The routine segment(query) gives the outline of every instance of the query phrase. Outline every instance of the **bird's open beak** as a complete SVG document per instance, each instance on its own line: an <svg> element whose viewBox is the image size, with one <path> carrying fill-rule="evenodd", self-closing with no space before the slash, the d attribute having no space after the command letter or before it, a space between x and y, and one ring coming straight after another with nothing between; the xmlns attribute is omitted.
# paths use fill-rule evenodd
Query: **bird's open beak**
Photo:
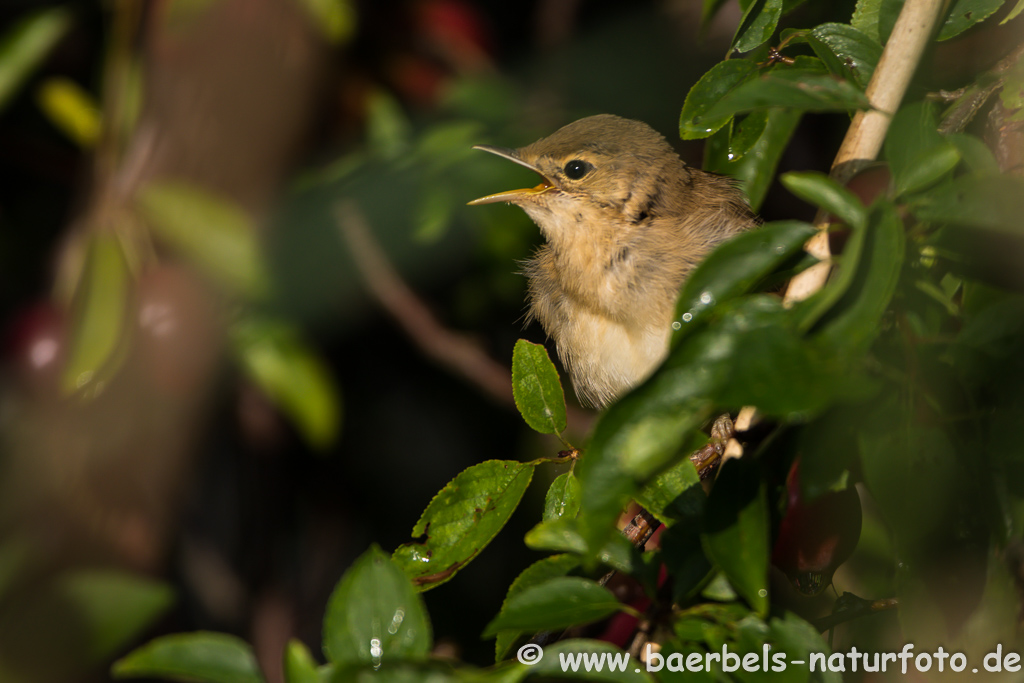
<svg viewBox="0 0 1024 683"><path fill-rule="evenodd" d="M547 178L534 166L521 159L516 150L486 145L477 145L472 148L485 151L507 159L525 167L541 175L542 182L534 187L521 189L510 190L489 195L472 200L467 204L473 206L501 202L513 202L517 199L525 197L535 196L555 189L553 183Z"/></svg>

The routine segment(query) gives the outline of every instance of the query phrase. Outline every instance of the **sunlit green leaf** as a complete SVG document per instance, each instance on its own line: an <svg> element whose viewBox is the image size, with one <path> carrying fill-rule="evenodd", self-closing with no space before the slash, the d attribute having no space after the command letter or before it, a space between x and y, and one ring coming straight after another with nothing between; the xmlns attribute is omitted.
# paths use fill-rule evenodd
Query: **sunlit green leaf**
<svg viewBox="0 0 1024 683"><path fill-rule="evenodd" d="M112 668L112 674L118 678L141 677L155 677L202 683L260 683L264 680L250 646L239 638L226 634L206 632L193 632L160 637L133 652L115 663Z"/></svg>
<svg viewBox="0 0 1024 683"><path fill-rule="evenodd" d="M62 77L53 77L45 81L38 89L37 100L41 109L54 125L72 141L82 148L91 148L98 142L101 128L101 121L99 108L94 98L73 81Z"/></svg>
<svg viewBox="0 0 1024 683"><path fill-rule="evenodd" d="M561 474L552 482L545 496L543 518L546 521L557 519L563 517L574 518L580 507L580 484L573 472L569 471Z"/></svg>
<svg viewBox="0 0 1024 683"><path fill-rule="evenodd" d="M89 387L98 392L117 360L119 348L123 345L130 283L130 275L121 242L115 234L97 234L91 238L73 306L73 333L69 358L63 371L62 388L68 394Z"/></svg>
<svg viewBox="0 0 1024 683"><path fill-rule="evenodd" d="M518 340L513 351L512 373L513 393L516 405L527 424L536 431L543 433L561 433L566 427L566 412L563 392L558 374L543 345L531 343L525 340Z"/></svg>
<svg viewBox="0 0 1024 683"><path fill-rule="evenodd" d="M284 675L287 683L321 683L321 677L316 664L308 648L298 640L292 639L288 643L285 649L284 662Z"/></svg>
<svg viewBox="0 0 1024 683"><path fill-rule="evenodd" d="M1016 18L1024 9L1024 0L1018 0L1017 4L1013 8L1003 19L1000 23L1000 25L1004 24Z"/></svg>
<svg viewBox="0 0 1024 683"><path fill-rule="evenodd" d="M323 648L330 661L338 665L362 662L377 665L400 660L423 658L429 653L432 643L430 624L420 597L406 575L375 544L354 562L338 583L329 600L323 626Z"/></svg>
<svg viewBox="0 0 1024 683"><path fill-rule="evenodd" d="M733 114L729 114L712 119L706 116L707 112L737 87L752 77L757 71L757 66L751 60L734 59L720 62L710 69L691 89L686 98L680 116L680 136L684 139L698 139L707 137L729 122Z"/></svg>
<svg viewBox="0 0 1024 683"><path fill-rule="evenodd" d="M27 15L8 28L0 38L0 109L4 108L29 76L42 62L46 56L66 33L71 24L71 14L65 7L50 7Z"/></svg>
<svg viewBox="0 0 1024 683"><path fill-rule="evenodd" d="M500 612L484 629L483 638L492 637L504 630L536 630L560 628L596 621L619 610L621 606L611 591L591 580L579 577L556 577L525 589L509 599Z"/></svg>
<svg viewBox="0 0 1024 683"><path fill-rule="evenodd" d="M509 587L501 608L503 612L511 599L525 590L543 583L552 578L564 576L579 565L579 559L570 554L563 554L546 557L535 562L521 572ZM495 655L495 661L499 662L507 658L516 641L528 632L513 629L496 632Z"/></svg>
<svg viewBox="0 0 1024 683"><path fill-rule="evenodd" d="M765 491L761 482L758 464L753 460L742 458L730 460L723 464L706 506L702 536L704 548L710 560L720 567L740 596L760 614L766 614L769 606L768 591L769 518Z"/></svg>
<svg viewBox="0 0 1024 683"><path fill-rule="evenodd" d="M163 181L148 184L138 194L138 205L159 239L180 252L228 289L246 296L260 296L268 289L268 280L261 254L256 227L252 219L238 206L199 187L179 182Z"/></svg>
<svg viewBox="0 0 1024 683"><path fill-rule="evenodd" d="M400 546L394 553L394 560L422 591L447 582L489 543L505 524L518 505L532 477L534 466L513 461L490 460L473 466L460 473L434 497L413 529L412 534L417 540Z"/></svg>
<svg viewBox="0 0 1024 683"><path fill-rule="evenodd" d="M305 343L294 328L280 321L246 317L237 321L232 330L236 352L246 373L267 396L292 420L309 443L316 448L326 448L336 439L341 422L341 401L328 367Z"/></svg>
<svg viewBox="0 0 1024 683"><path fill-rule="evenodd" d="M869 38L878 42L882 42L879 35L879 9L883 0L857 0L857 2L850 23L852 27L866 35Z"/></svg>

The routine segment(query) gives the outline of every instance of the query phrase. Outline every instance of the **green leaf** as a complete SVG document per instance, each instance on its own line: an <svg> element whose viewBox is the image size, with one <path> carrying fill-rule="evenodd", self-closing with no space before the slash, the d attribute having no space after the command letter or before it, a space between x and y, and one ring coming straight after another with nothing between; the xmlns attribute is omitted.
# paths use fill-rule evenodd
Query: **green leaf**
<svg viewBox="0 0 1024 683"><path fill-rule="evenodd" d="M706 556L702 546L698 524L678 524L665 530L660 537L661 557L668 572L672 579L673 602L681 603L690 599L706 584L713 569Z"/></svg>
<svg viewBox="0 0 1024 683"><path fill-rule="evenodd" d="M699 139L707 137L721 128L731 120L732 114L726 115L713 119L706 116L707 112L737 87L755 75L758 69L753 61L742 59L733 59L720 62L710 69L689 91L680 114L680 136L684 139Z"/></svg>
<svg viewBox="0 0 1024 683"><path fill-rule="evenodd" d="M367 133L368 143L371 153L385 159L396 159L410 148L412 133L412 126L398 101L388 92L379 89L372 92L367 103Z"/></svg>
<svg viewBox="0 0 1024 683"><path fill-rule="evenodd" d="M885 155L889 162L893 178L893 185L897 188L904 188L913 183L930 182L941 177L941 173L934 178L929 178L929 172L923 176L918 166L927 155L937 148L948 147L949 143L938 132L938 123L932 103L922 102L903 106L893 117L884 145Z"/></svg>
<svg viewBox="0 0 1024 683"><path fill-rule="evenodd" d="M978 23L986 19L993 14L1004 4L1005 0L954 0L947 16L939 31L937 40L944 41L956 36Z"/></svg>
<svg viewBox="0 0 1024 683"><path fill-rule="evenodd" d="M769 519L766 497L757 463L749 458L727 460L722 466L715 486L709 496L705 511L702 541L707 557L722 570L735 590L759 614L766 615L769 607L768 590Z"/></svg>
<svg viewBox="0 0 1024 683"><path fill-rule="evenodd" d="M510 600L515 596L530 588L541 584L550 579L564 576L574 569L579 566L579 559L570 554L559 554L550 556L533 563L519 574L509 587L501 608L503 612ZM528 632L514 629L496 632L495 661L500 662L508 657L514 644Z"/></svg>
<svg viewBox="0 0 1024 683"><path fill-rule="evenodd" d="M945 223L976 228L985 228L1020 235L1024 226L1020 220L1024 213L1024 179L1005 175L985 176L968 175L958 178L950 183L935 187L928 193L915 199L910 209L918 219L939 224Z"/></svg>
<svg viewBox="0 0 1024 683"><path fill-rule="evenodd" d="M949 173L959 164L961 157L959 150L952 142L944 141L937 146L924 150L913 159L907 172L897 179L894 185L894 196L897 197L922 190L938 182L941 178Z"/></svg>
<svg viewBox="0 0 1024 683"><path fill-rule="evenodd" d="M676 306L674 319L681 327L672 337L671 343L674 348L701 317L719 305L749 291L766 276L800 250L806 242L815 232L814 226L800 221L777 221L734 237L714 250L686 280Z"/></svg>
<svg viewBox="0 0 1024 683"><path fill-rule="evenodd" d="M93 392L100 392L120 359L125 330L130 281L129 269L121 243L116 235L100 233L91 238L73 306L73 332L69 358L62 374L62 387L65 393L72 393L90 387Z"/></svg>
<svg viewBox="0 0 1024 683"><path fill-rule="evenodd" d="M680 462L657 476L636 494L637 502L664 524L671 525L676 522L686 523L700 519L706 497L702 487L699 475L694 465L686 455ZM707 442L702 433L696 432L694 443L683 448L683 452L695 450Z"/></svg>
<svg viewBox="0 0 1024 683"><path fill-rule="evenodd" d="M879 11L883 0L857 0L857 2L850 23L853 28L863 33L870 39L880 43L882 42L879 35Z"/></svg>
<svg viewBox="0 0 1024 683"><path fill-rule="evenodd" d="M138 677L158 677L181 681L190 681L202 683L260 683L264 680L250 646L239 638L224 634L208 632L196 632L159 637L113 664L112 673L117 678Z"/></svg>
<svg viewBox="0 0 1024 683"><path fill-rule="evenodd" d="M80 570L59 578L54 588L61 597L73 606L73 616L87 624L88 643L84 643L91 661L100 662L124 646L171 606L174 598L173 592L165 583L123 572L108 570Z"/></svg>
<svg viewBox="0 0 1024 683"><path fill-rule="evenodd" d="M337 665L368 663L376 666L402 660L426 658L432 645L430 624L421 599L407 577L375 544L354 562L338 583L329 600L323 626L323 649L329 660Z"/></svg>
<svg viewBox="0 0 1024 683"><path fill-rule="evenodd" d="M995 175L1000 173L998 164L992 152L983 141L974 136L960 133L956 133L946 136L947 140L955 145L960 154L962 160L969 171L977 175Z"/></svg>
<svg viewBox="0 0 1024 683"><path fill-rule="evenodd" d="M565 517L571 519L576 517L580 507L580 483L571 470L556 477L550 486L545 496L543 516L543 521L549 521Z"/></svg>
<svg viewBox="0 0 1024 683"><path fill-rule="evenodd" d="M863 92L855 85L844 79L825 73L819 59L803 58L794 66L776 67L755 78L744 81L725 94L706 111L702 120L726 123L731 116L743 112L766 108L778 107L807 112L847 111L870 108L869 102Z"/></svg>
<svg viewBox="0 0 1024 683"><path fill-rule="evenodd" d="M530 669L532 675L562 679L586 681L596 683L654 683L654 679L637 662L629 659L625 652L607 642L587 639L567 639L544 648L544 658ZM564 670L561 664L563 656L577 663L576 670ZM603 654L605 658L605 665L601 671L597 671L596 662ZM591 662L590 671L586 665L587 661Z"/></svg>
<svg viewBox="0 0 1024 683"><path fill-rule="evenodd" d="M566 413L564 395L558 374L543 345L531 343L522 339L517 341L513 353L512 370L513 392L516 405L527 424L538 432L556 434L561 433L566 427Z"/></svg>
<svg viewBox="0 0 1024 683"><path fill-rule="evenodd" d="M532 477L534 466L517 462L491 460L473 466L460 473L434 497L413 529L412 535L424 539L401 545L394 553L394 560L422 591L447 582L489 543L505 524L518 505Z"/></svg>
<svg viewBox="0 0 1024 683"><path fill-rule="evenodd" d="M305 343L293 327L281 321L248 317L237 321L231 330L236 352L246 373L255 383L294 423L310 445L323 450L336 440L341 420L341 400L327 366Z"/></svg>
<svg viewBox="0 0 1024 683"><path fill-rule="evenodd" d="M75 144L84 149L89 149L95 146L99 139L101 128L101 114L97 103L93 97L74 81L61 77L53 77L46 80L37 90L37 101L40 108L54 126Z"/></svg>
<svg viewBox="0 0 1024 683"><path fill-rule="evenodd" d="M1013 8L1004 18L999 24L1002 25L1016 18L1024 9L1024 0L1018 0L1017 4Z"/></svg>
<svg viewBox="0 0 1024 683"><path fill-rule="evenodd" d="M705 148L705 170L728 175L740 181L746 193L752 209L758 211L774 179L778 164L802 116L801 111L782 108L773 108L765 111L765 126L756 142L737 156L737 150L733 148L734 141L727 128L723 128L710 137ZM758 114L754 112L747 116L740 125L740 146L747 144L742 138L747 121Z"/></svg>
<svg viewBox="0 0 1024 683"><path fill-rule="evenodd" d="M761 45L770 39L777 26L783 10L783 0L755 0L747 8L738 27L733 40L732 49L741 52L747 52Z"/></svg>
<svg viewBox="0 0 1024 683"><path fill-rule="evenodd" d="M878 41L854 27L849 25L836 23L825 23L815 27L810 33L811 36L825 46L841 65L841 69L836 71L825 57L816 43L812 41L811 46L833 74L845 77L850 76L863 90L867 86L881 56L882 47Z"/></svg>
<svg viewBox="0 0 1024 683"><path fill-rule="evenodd" d="M321 676L316 664L308 648L302 643L295 639L291 639L286 646L284 660L284 674L286 683L321 683Z"/></svg>
<svg viewBox="0 0 1024 683"><path fill-rule="evenodd" d="M357 23L356 10L352 0L300 0L300 4L307 10L314 24L331 44L343 44L349 42L355 34Z"/></svg>
<svg viewBox="0 0 1024 683"><path fill-rule="evenodd" d="M812 172L792 172L784 174L780 179L783 185L796 196L824 210L855 229L862 229L866 222L867 210L856 195L830 178L824 173Z"/></svg>
<svg viewBox="0 0 1024 683"><path fill-rule="evenodd" d="M183 183L170 181L162 181L149 184L140 191L137 199L139 208L158 238L193 262L230 291L249 297L261 296L268 289L268 280L258 241L256 226L250 217L238 206L201 188Z"/></svg>
<svg viewBox="0 0 1024 683"><path fill-rule="evenodd" d="M497 617L488 624L481 635L485 638L493 637L499 632L505 630L540 630L562 628L574 625L589 623L605 617L619 610L622 606L611 591L591 580L578 577L556 577L525 589L508 600Z"/></svg>
<svg viewBox="0 0 1024 683"><path fill-rule="evenodd" d="M587 555L589 547L586 540L582 535L577 520L563 518L561 519L541 522L526 533L524 540L527 546L535 550L566 552L582 555ZM636 552L631 543L621 534L610 534L603 547L594 556L598 561L624 573L633 574L637 567Z"/></svg>
<svg viewBox="0 0 1024 683"><path fill-rule="evenodd" d="M0 39L0 111L6 106L26 80L67 32L71 24L72 14L64 7L54 7L27 14L7 30Z"/></svg>

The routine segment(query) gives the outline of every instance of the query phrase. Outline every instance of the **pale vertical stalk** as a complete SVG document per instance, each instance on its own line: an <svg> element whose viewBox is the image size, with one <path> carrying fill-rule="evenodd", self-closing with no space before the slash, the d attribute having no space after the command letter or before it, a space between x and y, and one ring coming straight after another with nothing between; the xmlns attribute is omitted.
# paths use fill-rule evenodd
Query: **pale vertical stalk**
<svg viewBox="0 0 1024 683"><path fill-rule="evenodd" d="M859 111L855 116L832 165L830 176L842 184L846 183L860 170L875 159L882 146L893 114L897 111L946 4L946 0L907 0L898 18L865 93L872 109ZM830 252L824 217L820 216L816 223L819 231L805 246L806 251L822 261L792 278L785 296L785 303L790 304L805 299L818 291L824 286L831 269Z"/></svg>

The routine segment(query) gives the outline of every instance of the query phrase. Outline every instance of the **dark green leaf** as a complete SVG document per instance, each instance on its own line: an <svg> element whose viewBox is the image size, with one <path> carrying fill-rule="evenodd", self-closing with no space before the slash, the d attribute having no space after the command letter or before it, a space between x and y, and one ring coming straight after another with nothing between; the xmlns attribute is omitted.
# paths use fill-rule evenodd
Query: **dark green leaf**
<svg viewBox="0 0 1024 683"><path fill-rule="evenodd" d="M740 113L765 108L780 107L807 112L846 111L870 108L864 92L848 81L826 73L819 59L799 61L801 65L786 68L776 67L755 78L744 81L726 93L705 113L703 120L727 122L730 117Z"/></svg>
<svg viewBox="0 0 1024 683"><path fill-rule="evenodd" d="M501 608L503 612L511 599L525 590L545 582L550 579L564 576L574 569L579 565L579 559L569 554L548 556L532 564L519 574L509 587ZM508 657L513 646L526 632L519 630L498 631L495 646L495 661L500 662Z"/></svg>
<svg viewBox="0 0 1024 683"><path fill-rule="evenodd" d="M841 68L838 72L830 66L830 70L833 74L846 77L850 76L862 89L866 87L881 56L882 48L879 42L849 24L826 23L817 26L810 32L811 36L828 48L831 54L838 59ZM818 46L812 41L812 47L828 66L830 64L819 50Z"/></svg>
<svg viewBox="0 0 1024 683"><path fill-rule="evenodd" d="M702 546L698 524L679 524L665 530L660 537L661 556L667 570L673 581L673 602L682 603L691 598L706 583L713 568L706 557Z"/></svg>
<svg viewBox="0 0 1024 683"><path fill-rule="evenodd" d="M413 529L412 535L423 539L402 545L394 552L394 559L421 590L426 590L448 581L486 546L502 528L518 505L532 477L534 466L513 461L490 460L473 466L460 473L434 497Z"/></svg>
<svg viewBox="0 0 1024 683"><path fill-rule="evenodd" d="M812 225L797 221L781 221L766 224L754 230L742 234L717 247L687 279L677 302L675 320L681 329L672 338L671 345L675 347L701 317L716 306L747 292L773 270L801 249L804 244L816 231Z"/></svg>
<svg viewBox="0 0 1024 683"><path fill-rule="evenodd" d="M573 472L569 471L557 476L550 486L545 497L543 519L548 522L562 517L575 518L580 508L579 483Z"/></svg>
<svg viewBox="0 0 1024 683"><path fill-rule="evenodd" d="M732 48L739 52L747 52L759 46L769 40L777 27L783 8L783 0L755 0L747 8L734 36Z"/></svg>
<svg viewBox="0 0 1024 683"><path fill-rule="evenodd" d="M410 146L412 127L399 102L385 90L377 89L370 94L367 103L367 140L372 153L386 159L395 159L407 151Z"/></svg>
<svg viewBox="0 0 1024 683"><path fill-rule="evenodd" d="M566 412L563 391L558 374L543 345L531 343L522 339L517 341L513 353L512 372L513 392L516 405L527 424L537 432L559 434L566 428Z"/></svg>
<svg viewBox="0 0 1024 683"><path fill-rule="evenodd" d="M906 0L882 0L878 13L878 34L879 42L883 44L888 42L892 31Z"/></svg>
<svg viewBox="0 0 1024 683"><path fill-rule="evenodd" d="M694 465L685 455L678 464L661 473L637 493L636 499L639 504L665 524L677 522L687 523L699 519L706 496L701 485L699 475ZM707 442L702 433L697 432L693 443L684 446L682 452L695 450Z"/></svg>
<svg viewBox="0 0 1024 683"><path fill-rule="evenodd" d="M324 363L306 344L293 327L280 321L254 318L241 318L231 329L236 353L246 373L263 392L292 420L311 446L322 449L333 443L337 435L341 420L341 401L330 372Z"/></svg>
<svg viewBox="0 0 1024 683"><path fill-rule="evenodd" d="M403 572L375 544L354 562L338 583L329 600L323 626L323 649L330 661L336 664L367 663L375 665L401 660L423 658L429 653L432 644L430 624L420 597Z"/></svg>
<svg viewBox="0 0 1024 683"><path fill-rule="evenodd" d="M944 141L937 146L924 150L913 158L906 172L896 179L893 192L895 197L899 197L905 194L913 193L931 186L954 169L959 164L961 157L959 150L952 142Z"/></svg>
<svg viewBox="0 0 1024 683"><path fill-rule="evenodd" d="M729 122L733 118L730 114L713 119L706 116L707 112L737 87L752 77L757 71L757 66L750 60L732 59L720 62L713 67L692 87L685 100L680 117L680 136L684 139L698 139L707 137Z"/></svg>
<svg viewBox="0 0 1024 683"><path fill-rule="evenodd" d="M958 35L969 28L991 16L1004 4L1005 0L954 0L945 21L941 27L937 40L941 41L949 39Z"/></svg>
<svg viewBox="0 0 1024 683"><path fill-rule="evenodd" d="M119 352L123 350L123 343L130 283L129 269L119 237L111 234L97 234L91 238L73 306L73 332L68 362L62 373L62 388L66 394L88 389L99 393L121 358Z"/></svg>
<svg viewBox="0 0 1024 683"><path fill-rule="evenodd" d="M508 600L497 617L489 623L482 634L484 638L492 637L502 630L539 630L563 628L573 625L589 623L608 616L622 607L611 591L591 580L578 577L556 577L525 589Z"/></svg>
<svg viewBox="0 0 1024 683"><path fill-rule="evenodd" d="M284 663L284 675L286 683L321 683L321 678L315 662L308 648L298 640L293 639L288 642L285 650Z"/></svg>
<svg viewBox="0 0 1024 683"><path fill-rule="evenodd" d="M263 295L268 288L268 278L262 258L255 223L241 208L226 200L198 187L176 182L167 181L148 184L139 192L137 201L140 209L158 238L182 254L231 291L251 297Z"/></svg>
<svg viewBox="0 0 1024 683"><path fill-rule="evenodd" d="M601 683L654 683L654 679L640 666L620 649L606 642L594 640L576 639L566 639L544 649L544 658L530 669L532 674L545 677ZM562 655L577 663L575 672L570 665L568 672L562 669ZM605 655L605 665L602 671L597 671L596 662L601 655ZM588 658L592 663L590 671L586 665L587 659L578 658Z"/></svg>
<svg viewBox="0 0 1024 683"><path fill-rule="evenodd" d="M709 496L704 518L702 541L708 558L721 568L737 592L762 616L768 612L768 570L769 534L767 502L757 463L747 458L730 460L723 464L714 488Z"/></svg>
<svg viewBox="0 0 1024 683"><path fill-rule="evenodd" d="M919 220L1010 232L1019 235L1024 227L1020 218L1024 215L1024 179L1005 175L985 176L970 175L961 177L948 184L935 187L927 194L915 199L911 207L914 214Z"/></svg>
<svg viewBox="0 0 1024 683"><path fill-rule="evenodd" d="M813 172L791 172L783 175L780 179L785 187L795 195L831 214L843 222L858 230L866 224L867 211L856 195L833 180L823 173Z"/></svg>
<svg viewBox="0 0 1024 683"><path fill-rule="evenodd" d="M783 108L773 108L765 111L765 126L756 142L738 156L728 128L723 128L709 138L705 150L705 170L724 174L735 178L741 182L754 212L759 209L775 176L776 168L802 115L800 111ZM742 137L747 121L759 113L751 112L740 125L740 146L747 144Z"/></svg>
<svg viewBox="0 0 1024 683"><path fill-rule="evenodd" d="M995 175L999 173L998 163L991 151L983 141L974 136L960 133L955 133L946 136L947 140L955 145L966 167L973 173L977 175Z"/></svg>
<svg viewBox="0 0 1024 683"><path fill-rule="evenodd" d="M52 7L28 14L12 26L0 38L0 111L4 108L26 80L58 42L64 36L71 24L71 14L65 7Z"/></svg>
<svg viewBox="0 0 1024 683"><path fill-rule="evenodd" d="M588 551L587 540L581 535L579 524L575 519L563 519L541 522L527 533L524 540L528 547L537 550L568 552L580 555L586 555ZM630 574L635 573L637 564L633 545L622 534L611 534L599 552L594 555L597 560L617 570Z"/></svg>
<svg viewBox="0 0 1024 683"><path fill-rule="evenodd" d="M762 137L768 124L768 110L759 110L746 115L742 119L734 121L733 132L729 141L729 148L732 155L731 160L737 161L749 152Z"/></svg>
<svg viewBox="0 0 1024 683"><path fill-rule="evenodd" d="M879 10L883 0L858 0L850 22L851 26L864 34L870 39L880 43L882 42L879 36Z"/></svg>
<svg viewBox="0 0 1024 683"><path fill-rule="evenodd" d="M206 632L195 632L161 637L134 651L114 664L111 672L117 678L140 677L156 677L204 683L263 683L263 678L250 646L239 638L225 634Z"/></svg>
<svg viewBox="0 0 1024 683"><path fill-rule="evenodd" d="M902 222L894 206L888 203L879 203L872 209L864 240L863 254L844 293L819 323L816 339L833 352L845 357L856 356L866 351L881 329L881 320L896 289L904 259L905 241Z"/></svg>
<svg viewBox="0 0 1024 683"><path fill-rule="evenodd" d="M934 107L931 103L921 102L902 107L893 117L884 145L885 156L889 162L894 185L900 187L906 185L908 176L918 172L916 166L920 159L932 149L948 144L938 132L938 124Z"/></svg>

